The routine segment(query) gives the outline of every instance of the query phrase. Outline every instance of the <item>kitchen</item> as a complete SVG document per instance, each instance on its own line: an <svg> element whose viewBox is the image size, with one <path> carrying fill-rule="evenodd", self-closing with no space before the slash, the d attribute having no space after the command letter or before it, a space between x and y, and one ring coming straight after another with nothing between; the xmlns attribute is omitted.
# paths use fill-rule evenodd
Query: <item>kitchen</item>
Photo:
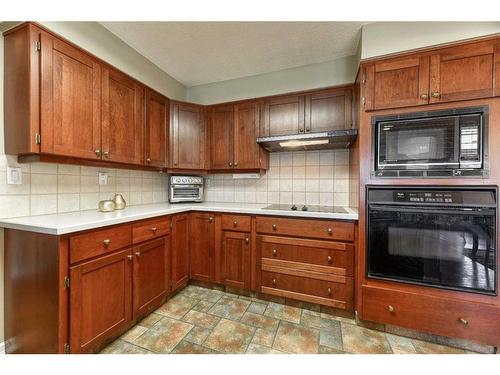
<svg viewBox="0 0 500 375"><path fill-rule="evenodd" d="M496 22L265 22L261 24L236 22L26 22L0 22L3 78L3 139L0 157L0 218L2 259L1 348L5 353L238 354L460 354L497 353L500 342L500 299L498 295L498 184L500 177L500 131L500 24ZM267 65L253 52L218 43L224 34L254 43L255 52L274 46ZM326 44L331 35L339 35L336 49L317 52L309 42L309 34ZM300 64L285 65L280 57L292 60L289 42L305 52ZM227 63L234 60L216 57L223 51L236 59L243 53L247 65ZM200 71L194 57L201 53L212 62ZM435 32L410 39L432 23ZM176 47L177 61L169 49Z"/></svg>

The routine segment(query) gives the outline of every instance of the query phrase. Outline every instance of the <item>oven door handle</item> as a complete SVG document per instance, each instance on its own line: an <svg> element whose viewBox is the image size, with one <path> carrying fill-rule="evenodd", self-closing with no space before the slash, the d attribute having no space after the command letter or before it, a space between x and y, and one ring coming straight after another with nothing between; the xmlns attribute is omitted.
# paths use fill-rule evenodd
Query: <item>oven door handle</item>
<svg viewBox="0 0 500 375"><path fill-rule="evenodd" d="M369 205L370 210L374 210L386 212L393 212L416 213L441 214L457 214L462 215L485 216L495 216L495 210L487 208L486 209L468 208L462 208L450 209L444 208L424 209L415 207L401 206L387 206Z"/></svg>

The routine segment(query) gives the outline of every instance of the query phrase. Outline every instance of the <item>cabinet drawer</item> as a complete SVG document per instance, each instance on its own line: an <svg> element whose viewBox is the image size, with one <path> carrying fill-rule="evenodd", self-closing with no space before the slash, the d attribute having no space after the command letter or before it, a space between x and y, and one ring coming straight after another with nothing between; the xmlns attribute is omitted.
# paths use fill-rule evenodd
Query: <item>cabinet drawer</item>
<svg viewBox="0 0 500 375"><path fill-rule="evenodd" d="M257 243L260 249L262 258L304 263L322 266L331 268L334 273L350 276L353 276L353 245L348 243L294 238L263 235L257 236Z"/></svg>
<svg viewBox="0 0 500 375"><path fill-rule="evenodd" d="M250 232L251 228L251 217L242 215L222 215L222 229L225 230L237 231Z"/></svg>
<svg viewBox="0 0 500 375"><path fill-rule="evenodd" d="M131 225L124 225L121 226L84 233L79 235L71 236L69 240L70 254L70 263L74 263L116 250L128 246L132 243L132 234Z"/></svg>
<svg viewBox="0 0 500 375"><path fill-rule="evenodd" d="M362 300L363 304L362 319L424 331L445 336L474 340L494 346L500 345L500 308L480 303L426 296L413 293L364 286L362 290L363 295Z"/></svg>
<svg viewBox="0 0 500 375"><path fill-rule="evenodd" d="M278 295L289 298L327 305L339 308L350 310L353 308L353 279L349 277L344 278L344 282L338 282L328 281L273 272L262 271L262 285L261 289L263 293Z"/></svg>
<svg viewBox="0 0 500 375"><path fill-rule="evenodd" d="M289 219L285 218L267 217L257 217L256 222L256 229L257 233L265 233L281 235L287 235L305 237L350 241L354 241L354 224L351 222L323 220Z"/></svg>
<svg viewBox="0 0 500 375"><path fill-rule="evenodd" d="M170 221L165 217L157 218L133 224L133 244L145 241L150 239L157 238L165 235L169 233L170 229Z"/></svg>

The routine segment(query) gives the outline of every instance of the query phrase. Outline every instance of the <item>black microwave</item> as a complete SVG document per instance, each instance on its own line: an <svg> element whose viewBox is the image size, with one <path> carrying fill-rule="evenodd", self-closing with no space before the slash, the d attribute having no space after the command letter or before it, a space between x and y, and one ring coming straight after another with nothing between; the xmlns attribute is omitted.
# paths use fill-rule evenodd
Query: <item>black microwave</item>
<svg viewBox="0 0 500 375"><path fill-rule="evenodd" d="M448 177L487 177L488 173L487 162L487 148L488 106L410 113L395 115L376 116L372 117L373 135L373 176L394 178L405 177L425 177L429 178Z"/></svg>

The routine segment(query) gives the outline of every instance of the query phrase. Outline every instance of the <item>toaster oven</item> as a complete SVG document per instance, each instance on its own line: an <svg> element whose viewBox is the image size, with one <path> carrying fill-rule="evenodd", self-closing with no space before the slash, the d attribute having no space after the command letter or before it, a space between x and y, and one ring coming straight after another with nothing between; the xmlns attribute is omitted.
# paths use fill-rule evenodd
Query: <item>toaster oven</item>
<svg viewBox="0 0 500 375"><path fill-rule="evenodd" d="M203 177L199 176L171 176L169 182L169 202L173 203L190 202L203 202Z"/></svg>

